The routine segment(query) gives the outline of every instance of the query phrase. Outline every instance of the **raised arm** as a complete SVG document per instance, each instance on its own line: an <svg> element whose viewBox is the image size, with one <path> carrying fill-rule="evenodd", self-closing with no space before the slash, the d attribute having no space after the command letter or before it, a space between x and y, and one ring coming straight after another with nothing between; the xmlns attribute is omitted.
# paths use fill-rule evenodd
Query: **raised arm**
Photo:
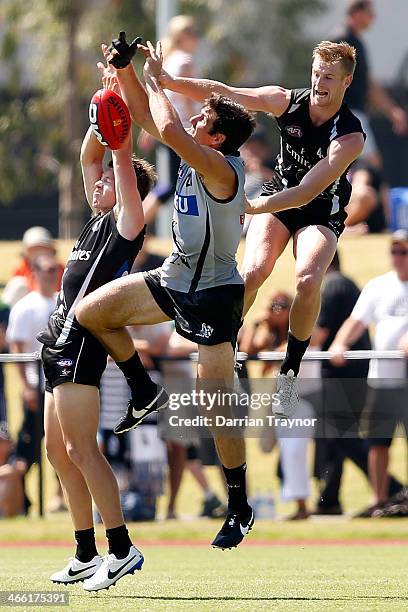
<svg viewBox="0 0 408 612"><path fill-rule="evenodd" d="M104 146L100 144L93 132L92 128L89 127L81 146L80 159L84 188L87 201L90 207L92 207L92 201L95 184L101 177L103 172L102 163L105 151Z"/></svg>
<svg viewBox="0 0 408 612"><path fill-rule="evenodd" d="M255 88L246 88L232 87L217 81L202 79L197 79L182 77L173 77L163 70L160 76L160 84L165 88L184 95L198 102L202 102L213 93L219 93L228 97L252 111L261 111L272 114L279 117L289 106L291 91L278 86L266 86Z"/></svg>
<svg viewBox="0 0 408 612"><path fill-rule="evenodd" d="M144 224L144 217L143 208L140 195L138 190L137 179L132 161L132 139L130 134L124 146L118 150L112 151L113 168L115 180L116 203L115 208L115 214L117 221L117 228L120 235L129 240L134 240L143 228Z"/></svg>
<svg viewBox="0 0 408 612"><path fill-rule="evenodd" d="M145 89L138 77L131 61L136 51L140 38L136 38L130 45L126 42L126 36L124 32L120 32L118 39L113 40L109 48L105 45L102 45L102 51L105 58L110 67L116 70L116 77L121 90L121 94L125 101L129 109L132 118L135 123L156 138L161 139L150 114L148 97Z"/></svg>
<svg viewBox="0 0 408 612"><path fill-rule="evenodd" d="M271 212L300 207L309 203L338 179L350 165L360 154L364 145L363 135L359 133L352 133L333 140L329 147L327 156L316 164L303 178L298 186L285 189L270 196L262 196L246 203L245 212L252 214Z"/></svg>
<svg viewBox="0 0 408 612"><path fill-rule="evenodd" d="M144 74L149 100L149 104L152 117L162 140L170 147L189 165L198 171L208 185L222 185L227 192L226 198L233 191L236 179L234 171L222 154L218 151L210 147L198 144L194 138L185 130L176 111L160 85L159 78L161 70L161 48L159 42L156 50L148 43L151 56L146 60Z"/></svg>

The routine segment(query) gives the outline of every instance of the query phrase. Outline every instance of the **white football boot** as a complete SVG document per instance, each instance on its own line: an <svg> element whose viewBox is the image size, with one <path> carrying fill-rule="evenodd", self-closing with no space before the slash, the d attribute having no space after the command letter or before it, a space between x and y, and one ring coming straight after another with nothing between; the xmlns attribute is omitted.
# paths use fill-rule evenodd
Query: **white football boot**
<svg viewBox="0 0 408 612"><path fill-rule="evenodd" d="M103 562L99 568L93 576L84 581L83 588L87 591L97 591L103 589L107 589L112 586L121 578L127 574L134 574L134 570L141 570L144 561L144 557L141 553L135 546L131 546L129 553L124 559L119 559L113 554L108 554L103 558Z"/></svg>
<svg viewBox="0 0 408 612"><path fill-rule="evenodd" d="M296 412L299 403L298 386L297 378L294 374L294 370L290 369L287 374L279 373L277 377L277 387L276 391L279 397L279 403L273 403L272 407L272 411L275 416L283 418L288 418L293 417Z"/></svg>
<svg viewBox="0 0 408 612"><path fill-rule="evenodd" d="M96 555L91 561L85 563L80 561L75 557L71 558L66 566L61 570L51 575L50 580L55 583L68 584L79 582L89 578L93 576L102 564L103 560L100 555Z"/></svg>

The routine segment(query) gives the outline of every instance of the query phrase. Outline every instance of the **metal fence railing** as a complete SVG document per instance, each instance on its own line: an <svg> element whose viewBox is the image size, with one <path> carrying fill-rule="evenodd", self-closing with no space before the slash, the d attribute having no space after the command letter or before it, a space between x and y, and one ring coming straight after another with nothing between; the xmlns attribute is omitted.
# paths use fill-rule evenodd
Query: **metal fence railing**
<svg viewBox="0 0 408 612"><path fill-rule="evenodd" d="M36 429L35 435L37 443L35 451L36 462L38 463L38 480L37 484L38 492L38 500L39 516L44 516L43 474L42 447L42 438L41 433L43 426L43 391L40 383L38 389L39 409L36 413L35 425ZM406 354L400 350L385 350L381 351L371 350L357 350L353 351L347 351L343 354L344 358L353 360L372 359L393 359L397 360L406 358ZM38 380L42 381L42 366L40 353L36 352L34 353L28 353L0 354L0 363L14 363L37 362L38 366ZM285 356L285 352L272 351L267 351L252 355L242 352L237 352L237 359L240 361L279 361L283 360ZM327 351L315 351L309 350L305 355L303 359L307 361L314 361L329 360L335 355ZM166 361L189 361L197 362L199 353L195 352L185 357L162 356L159 360Z"/></svg>

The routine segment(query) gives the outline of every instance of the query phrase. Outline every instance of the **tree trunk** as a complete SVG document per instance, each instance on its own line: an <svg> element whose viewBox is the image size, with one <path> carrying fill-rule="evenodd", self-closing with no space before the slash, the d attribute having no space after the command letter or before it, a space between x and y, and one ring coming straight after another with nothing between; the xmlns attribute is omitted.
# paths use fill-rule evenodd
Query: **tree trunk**
<svg viewBox="0 0 408 612"><path fill-rule="evenodd" d="M66 146L66 155L60 166L59 179L59 238L70 239L75 237L79 234L83 224L83 197L79 189L77 174L77 165L79 161L79 154L81 138L80 130L81 123L79 119L80 109L79 85L76 68L76 40L78 25L81 14L81 9L78 0L72 0L66 26L67 62L64 111L62 116L64 139Z"/></svg>

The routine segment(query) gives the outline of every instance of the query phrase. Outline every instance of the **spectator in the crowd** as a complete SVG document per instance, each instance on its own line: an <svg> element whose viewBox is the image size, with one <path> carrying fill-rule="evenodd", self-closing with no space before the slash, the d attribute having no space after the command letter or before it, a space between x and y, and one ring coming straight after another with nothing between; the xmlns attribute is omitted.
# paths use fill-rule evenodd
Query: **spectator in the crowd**
<svg viewBox="0 0 408 612"><path fill-rule="evenodd" d="M351 169L351 174L352 192L350 201L346 208L347 216L345 223L347 231L360 234L381 232L387 228L389 220L389 192L388 187L384 184L380 170L374 167L363 159L355 161Z"/></svg>
<svg viewBox="0 0 408 612"><path fill-rule="evenodd" d="M22 260L12 271L10 280L18 276L21 284L20 292L23 286L21 282L23 278L26 288L26 293L38 288L37 280L34 271L33 263L39 255L46 254L56 256L56 251L52 237L50 233L46 228L39 226L35 226L28 229L24 234L22 240L23 251L21 256ZM57 273L57 289L59 290L64 267L60 262L55 262L58 268ZM7 295L7 284L5 290Z"/></svg>
<svg viewBox="0 0 408 612"><path fill-rule="evenodd" d="M24 499L22 479L22 474L25 468L16 459L14 455L14 447L6 421L0 422L0 518L7 518L16 516L22 514L24 509Z"/></svg>
<svg viewBox="0 0 408 612"><path fill-rule="evenodd" d="M320 417L315 446L316 452L316 474L324 485L314 514L342 514L342 508L339 497L344 459L349 458L368 477L368 443L359 436L360 418L365 405L369 360L351 360L339 367L327 360L323 360L321 367L323 382L322 411ZM324 351L328 350L341 326L350 315L361 292L352 280L341 273L339 255L336 253L326 275L323 287L321 309L313 339ZM367 329L352 346L350 350L367 350L372 349ZM390 495L393 495L403 487L394 479L390 479ZM337 429L338 438L332 430L328 433L325 427L326 421L328 426Z"/></svg>
<svg viewBox="0 0 408 612"><path fill-rule="evenodd" d="M58 284L59 266L54 254L48 253L39 254L31 263L36 288L18 301L11 310L7 334L7 339L12 353L30 353L39 352L41 347L36 336L47 324L50 315L55 308L56 292ZM44 390L44 380L39 381L39 370L37 362L17 363L22 384L23 420L18 437L16 451L17 457L25 461L25 470L28 471L33 463L38 460L38 450L44 433L41 412L43 408L43 395L41 401L38 389L40 383L43 394ZM59 489L58 496L62 505L62 494Z"/></svg>
<svg viewBox="0 0 408 612"><path fill-rule="evenodd" d="M283 350L286 346L287 336L287 332L289 324L289 313L292 302L292 298L288 293L281 291L277 291L267 298L266 306L255 320L244 326L240 335L240 349L249 355L253 355L263 350ZM262 363L262 375L266 374L273 368L273 362L265 362Z"/></svg>
<svg viewBox="0 0 408 612"><path fill-rule="evenodd" d="M364 287L350 315L340 328L329 349L336 354L332 362L338 365L344 365L343 353L356 343L370 325L376 326L373 345L374 350L389 350L401 348L405 350L408 331L408 231L399 230L392 234L390 245L392 268L390 272L373 279ZM372 359L370 363L369 375L370 395L368 406L368 442L370 446L368 464L370 481L374 492L374 504L367 514L371 516L386 505L389 495L389 477L388 473L389 451L396 424L403 421L406 429L408 424L407 403L407 387L406 360Z"/></svg>
<svg viewBox="0 0 408 612"><path fill-rule="evenodd" d="M253 133L241 147L240 152L245 162L245 193L249 199L254 199L260 195L263 183L272 179L274 174L271 148L268 143L266 136L266 129L259 124L255 129Z"/></svg>
<svg viewBox="0 0 408 612"><path fill-rule="evenodd" d="M374 3L370 0L348 0L344 26L330 37L335 42L345 41L354 47L357 52L357 63L352 82L346 92L345 101L354 113L360 120L367 137L362 155L368 159L376 167L381 166L381 159L369 121L367 113L371 109L382 112L390 121L394 130L398 135L407 132L407 116L404 110L391 98L380 84L376 81L371 72L367 52L361 34L372 26L375 16Z"/></svg>
<svg viewBox="0 0 408 612"><path fill-rule="evenodd" d="M248 199L254 199L260 195L263 183L270 180L274 177L272 153L266 137L265 130L260 124L255 129L253 133L240 149L240 151L245 163L245 193ZM245 235L253 215L246 214L243 232Z"/></svg>
<svg viewBox="0 0 408 612"><path fill-rule="evenodd" d="M296 511L289 519L294 520L308 519L309 513L306 505L306 501L310 494L310 482L307 458L307 450L310 438L299 432L300 437L296 437L296 432L292 429L291 436L287 436L283 428L279 428L275 431L268 427L268 435L261 435L261 447L266 452L270 451L273 447L271 440L276 436L281 453L279 474L282 478L282 498L286 501L296 501ZM289 324L289 313L293 298L285 292L274 292L268 299L266 308L260 316L243 330L240 343L240 349L250 355L263 351L285 351ZM314 391L315 381L311 382L313 387L306 389L306 384L316 377L315 366L310 362L304 362L299 373L300 378L309 378L309 381L304 380L301 389L303 397L296 415L299 419L312 416L312 405L304 398ZM271 369L275 368L278 362L263 362L262 375L267 374Z"/></svg>
<svg viewBox="0 0 408 612"><path fill-rule="evenodd" d="M9 315L9 309L7 305L0 301L0 353L4 353L8 350L6 338L6 332L8 323ZM7 410L6 406L5 385L4 372L2 363L0 363L0 422L7 422Z"/></svg>
<svg viewBox="0 0 408 612"><path fill-rule="evenodd" d="M199 37L194 18L187 15L176 15L169 21L167 30L162 41L163 57L163 69L173 76L184 77L197 77L194 65L194 57L199 41ZM197 112L197 105L187 97L171 91L165 92L177 112L184 127L190 127L189 119ZM155 194L161 199L163 192L167 194L167 198L174 193L180 161L179 157L172 149L168 149L169 153L170 186L159 185L153 190L153 194L149 198L149 203ZM154 138L142 130L138 142L142 150L147 151L155 144Z"/></svg>

